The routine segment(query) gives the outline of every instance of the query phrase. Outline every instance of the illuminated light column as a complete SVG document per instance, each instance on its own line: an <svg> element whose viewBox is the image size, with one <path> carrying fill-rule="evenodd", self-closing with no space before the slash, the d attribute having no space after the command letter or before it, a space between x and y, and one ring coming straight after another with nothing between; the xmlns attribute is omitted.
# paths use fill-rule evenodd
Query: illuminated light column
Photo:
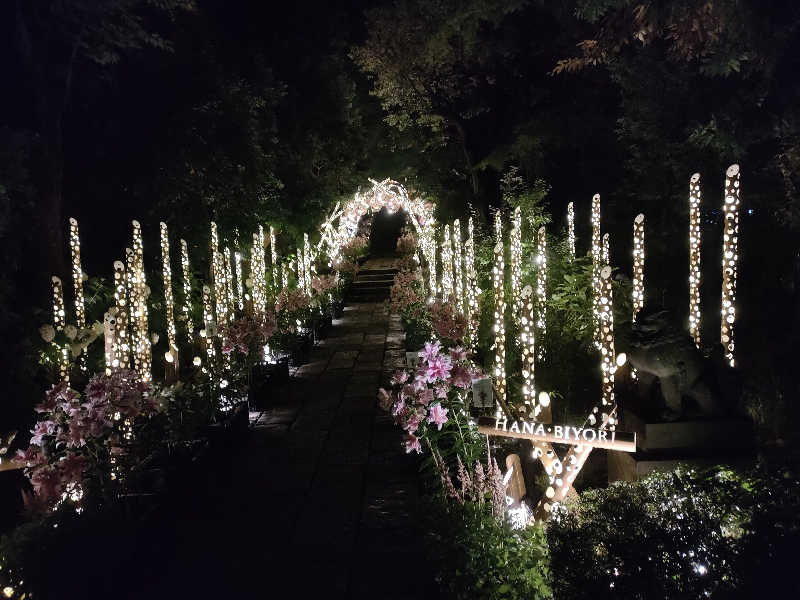
<svg viewBox="0 0 800 600"><path fill-rule="evenodd" d="M52 276L53 306L53 313L54 327L57 332L63 331L66 325L66 316L62 283L60 278L56 276ZM58 346L59 364L59 377L68 387L70 382L69 373L70 347L68 342L62 346Z"/></svg>
<svg viewBox="0 0 800 600"><path fill-rule="evenodd" d="M609 234L607 233L602 236L602 266L610 265L609 252Z"/></svg>
<svg viewBox="0 0 800 600"><path fill-rule="evenodd" d="M689 184L689 315L689 332L696 346L700 349L701 341L701 319L700 296L701 272L701 213L700 209L701 199L700 174L696 173L691 176Z"/></svg>
<svg viewBox="0 0 800 600"><path fill-rule="evenodd" d="M544 226L539 229L537 239L537 287L536 292L538 309L536 325L541 341L546 334L547 272L547 253L546 230ZM544 356L544 345L540 343L538 349L538 358L542 359Z"/></svg>
<svg viewBox="0 0 800 600"><path fill-rule="evenodd" d="M595 194L592 199L591 210L592 241L591 246L592 270L592 296L594 328L594 340L597 347L600 348L599 315L600 279L600 271L602 267L602 245L600 229L600 194Z"/></svg>
<svg viewBox="0 0 800 600"><path fill-rule="evenodd" d="M187 340L190 344L193 339L193 323L191 315L191 287L190 268L187 242L181 238L181 259L183 282L184 303L182 309L185 318L186 326Z"/></svg>
<svg viewBox="0 0 800 600"><path fill-rule="evenodd" d="M227 303L224 264L219 251L217 225L213 220L210 224L210 247L211 269L211 276L213 288L213 296L215 305L217 324L222 326L227 320Z"/></svg>
<svg viewBox="0 0 800 600"><path fill-rule="evenodd" d="M143 245L140 225L138 221L133 221L133 230L132 249L128 255L129 261L127 278L129 282L129 299L131 306L132 326L136 333L133 346L134 368L142 382L151 382L151 362L152 358L151 341L149 337L147 298L149 291L146 282L143 261Z"/></svg>
<svg viewBox="0 0 800 600"><path fill-rule="evenodd" d="M452 248L450 238L450 226L445 224L443 240L441 247L441 254L442 270L440 290L440 294L443 300L448 301L453 294L453 263Z"/></svg>
<svg viewBox="0 0 800 600"><path fill-rule="evenodd" d="M235 289L233 278L232 258L230 249L227 245L223 250L223 255L226 283L226 288L227 308L230 320L233 320L234 316L234 312L236 305Z"/></svg>
<svg viewBox="0 0 800 600"><path fill-rule="evenodd" d="M495 388L498 398L497 417L503 415L502 406L506 399L505 332L505 325L504 321L506 305L504 295L504 276L505 272L503 243L501 239L494 248L495 261L493 272L495 303L494 317L495 347L495 353L493 373L495 381Z"/></svg>
<svg viewBox="0 0 800 600"><path fill-rule="evenodd" d="M303 270L304 276L304 287L307 295L311 296L312 290L312 285L311 287L313 265L312 264L312 252L309 240L308 234L304 232L304 241L303 258L304 266Z"/></svg>
<svg viewBox="0 0 800 600"><path fill-rule="evenodd" d="M296 272L296 278L297 288L302 289L304 288L304 283L305 279L303 273L303 268L304 262L302 258L302 251L300 247L296 247L296 258L295 262Z"/></svg>
<svg viewBox="0 0 800 600"><path fill-rule="evenodd" d="M164 290L165 306L165 316L168 345L168 351L165 357L168 363L171 363L174 367L175 372L177 372L177 365L178 353L176 331L174 319L174 301L172 287L168 229L166 223L160 222L162 265L162 274ZM167 357L169 354L171 358Z"/></svg>
<svg viewBox="0 0 800 600"><path fill-rule="evenodd" d="M465 257L465 277L466 293L464 299L464 307L467 317L469 342L471 347L475 347L477 329L476 316L478 312L478 303L477 299L480 292L477 286L477 275L475 267L474 236L473 221L471 216L468 221L468 234L469 236L464 245Z"/></svg>
<svg viewBox="0 0 800 600"><path fill-rule="evenodd" d="M70 230L70 244L72 263L72 274L74 295L75 315L76 325L79 330L85 328L85 310L83 288L83 274L81 265L80 242L78 224L77 219L69 218ZM84 347L79 360L79 365L82 372L87 372L86 359L86 350Z"/></svg>
<svg viewBox="0 0 800 600"><path fill-rule="evenodd" d="M522 352L522 369L523 383L522 390L527 412L530 417L535 418L539 413L535 389L535 362L536 358L535 329L535 317L534 294L530 286L525 286L520 295L522 302L521 324L520 333Z"/></svg>
<svg viewBox="0 0 800 600"><path fill-rule="evenodd" d="M217 252L213 258L215 274L214 279L214 292L217 323L218 327L223 325L229 321L227 286L223 253Z"/></svg>
<svg viewBox="0 0 800 600"><path fill-rule="evenodd" d="M518 322L521 314L523 302L521 298L522 264L522 249L521 230L522 224L521 211L518 206L514 211L512 221L512 228L509 233L511 278L512 302L512 310L514 322Z"/></svg>
<svg viewBox="0 0 800 600"><path fill-rule="evenodd" d="M424 235L421 243L426 260L428 264L429 288L431 299L436 293L438 276L437 278L436 257L436 248L432 226L428 226L424 231Z"/></svg>
<svg viewBox="0 0 800 600"><path fill-rule="evenodd" d="M215 327L210 286L204 285L202 289L203 316L204 328L201 333L204 338L207 356L210 363L215 358L215 351L213 337L211 334Z"/></svg>
<svg viewBox="0 0 800 600"><path fill-rule="evenodd" d="M731 367L735 367L735 337L734 333L735 323L735 301L737 281L738 239L740 192L740 170L738 164L733 164L726 170L724 207L724 227L722 253L721 333L720 340L724 347L725 355Z"/></svg>
<svg viewBox="0 0 800 600"><path fill-rule="evenodd" d="M288 282L288 267L285 261L281 265L281 275L282 287L283 285L284 289Z"/></svg>
<svg viewBox="0 0 800 600"><path fill-rule="evenodd" d="M503 241L502 218L501 212L498 208L494 215L495 242L497 243Z"/></svg>
<svg viewBox="0 0 800 600"><path fill-rule="evenodd" d="M632 305L633 309L632 318L635 322L638 313L643 306L644 300L644 268L645 256L644 227L645 215L640 213L635 217L633 227L633 267L632 290Z"/></svg>
<svg viewBox="0 0 800 600"><path fill-rule="evenodd" d="M129 333L130 309L130 304L128 296L128 287L125 266L122 261L115 261L113 265L114 271L114 295L116 312L115 316L116 324L114 330L113 352L111 356L110 365L107 359L107 374L111 374L109 368L115 368L128 369L130 364L131 340Z"/></svg>
<svg viewBox="0 0 800 600"><path fill-rule="evenodd" d="M278 277L282 274L278 269L278 260L275 231L274 227L270 225L269 230L270 243L272 274L274 290L276 296L285 284L285 279Z"/></svg>
<svg viewBox="0 0 800 600"><path fill-rule="evenodd" d="M237 306L240 311L244 311L244 297L243 280L242 257L240 251L235 251L234 255L234 259L236 279L236 300Z"/></svg>
<svg viewBox="0 0 800 600"><path fill-rule="evenodd" d="M605 265L600 272L601 293L600 300L599 324L601 333L601 356L602 390L601 406L603 411L601 415L602 423L607 423L609 429L614 430L614 418L610 413L616 405L614 393L614 373L617 368L613 327L613 311L612 282L611 278L612 270L610 266Z"/></svg>
<svg viewBox="0 0 800 600"><path fill-rule="evenodd" d="M463 313L463 286L464 276L462 256L461 231L460 221L457 219L453 222L452 229L453 258L454 272L454 291L456 300L456 304L458 311Z"/></svg>
<svg viewBox="0 0 800 600"><path fill-rule="evenodd" d="M264 254L259 233L253 233L253 243L251 249L251 259L250 263L251 269L250 273L251 281L251 293L253 300L253 313L259 318L264 316L266 308L266 298L263 294L263 289L261 282L264 276Z"/></svg>
<svg viewBox="0 0 800 600"><path fill-rule="evenodd" d="M575 234L574 211L574 206L573 202L570 202L567 207L567 221L568 243L568 258L570 262L574 261L576 254L576 241Z"/></svg>

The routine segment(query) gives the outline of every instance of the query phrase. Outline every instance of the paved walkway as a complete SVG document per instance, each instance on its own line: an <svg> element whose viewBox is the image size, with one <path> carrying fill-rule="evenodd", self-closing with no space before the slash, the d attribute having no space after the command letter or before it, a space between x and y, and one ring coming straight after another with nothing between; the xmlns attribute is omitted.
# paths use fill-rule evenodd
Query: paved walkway
<svg viewBox="0 0 800 600"><path fill-rule="evenodd" d="M330 336L314 347L310 363L297 370L290 397L253 420L246 449L236 449L216 468L210 469L195 495L187 498L186 514L165 526L165 548L158 552L159 564L145 565L138 591L165 597L266 598L326 598L415 599L436 597L425 568L422 533L418 528L418 458L403 454L400 429L376 405L377 388L404 359L403 335L399 317L389 315L383 304L357 304L346 306L343 318L336 320Z"/></svg>

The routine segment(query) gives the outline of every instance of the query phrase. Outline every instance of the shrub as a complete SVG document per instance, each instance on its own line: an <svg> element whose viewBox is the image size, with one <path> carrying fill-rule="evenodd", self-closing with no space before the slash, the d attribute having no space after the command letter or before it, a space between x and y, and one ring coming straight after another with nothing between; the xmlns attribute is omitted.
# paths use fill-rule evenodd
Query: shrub
<svg viewBox="0 0 800 600"><path fill-rule="evenodd" d="M679 467L675 472L651 475L635 483L616 483L606 489L585 491L577 500L560 509L548 528L547 536L550 543L555 597L560 599L601 598L651 599L662 598L752 598L771 590L798 590L788 560L800 541L800 517L798 513L797 481L788 474L769 474L758 472L742 475L720 467L703 473Z"/></svg>
<svg viewBox="0 0 800 600"><path fill-rule="evenodd" d="M436 577L440 585L454 598L475 599L520 599L531 600L551 598L549 556L546 537L541 526L533 526L523 530L513 530L507 520L497 519L492 513L491 503L480 504L472 502L444 504L438 501L431 501L430 509L426 512L430 517L428 542L429 551L437 570Z"/></svg>

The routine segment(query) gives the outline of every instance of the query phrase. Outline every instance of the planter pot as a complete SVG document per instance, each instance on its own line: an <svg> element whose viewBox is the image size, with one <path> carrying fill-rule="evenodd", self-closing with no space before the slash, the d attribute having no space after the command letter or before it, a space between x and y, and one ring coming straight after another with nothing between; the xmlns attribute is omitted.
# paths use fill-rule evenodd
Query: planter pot
<svg viewBox="0 0 800 600"><path fill-rule="evenodd" d="M296 367L307 363L310 358L310 352L313 345L313 332L309 332L298 336L291 348L290 357L291 364Z"/></svg>
<svg viewBox="0 0 800 600"><path fill-rule="evenodd" d="M314 342L327 338L332 324L332 317L329 313L321 317L316 321L314 331Z"/></svg>
<svg viewBox="0 0 800 600"><path fill-rule="evenodd" d="M341 318L343 316L344 308L344 302L342 301L338 301L340 302L335 303L333 307L333 317L339 319L337 318Z"/></svg>
<svg viewBox="0 0 800 600"><path fill-rule="evenodd" d="M275 403L278 388L286 382L289 378L289 361L288 357L279 358L276 364L263 364L254 366L251 377L251 381L248 393L248 403L250 408L256 410L261 410L267 408Z"/></svg>

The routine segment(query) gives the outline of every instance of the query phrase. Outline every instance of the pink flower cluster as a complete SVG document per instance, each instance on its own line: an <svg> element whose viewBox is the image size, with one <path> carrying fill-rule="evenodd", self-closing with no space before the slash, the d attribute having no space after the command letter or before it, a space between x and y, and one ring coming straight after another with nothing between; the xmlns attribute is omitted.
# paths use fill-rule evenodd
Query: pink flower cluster
<svg viewBox="0 0 800 600"><path fill-rule="evenodd" d="M332 291L338 288L339 283L335 275L329 274L331 275L323 275L312 278L312 283L311 281L312 288L316 294L321 295Z"/></svg>
<svg viewBox="0 0 800 600"><path fill-rule="evenodd" d="M411 309L420 309L424 307L425 297L421 290L420 280L418 274L413 271L406 270L396 273L390 293L390 311L400 314L406 313Z"/></svg>
<svg viewBox="0 0 800 600"><path fill-rule="evenodd" d="M306 311L310 306L310 300L306 293L299 287L294 289L283 289L278 296L276 304L276 311L279 313L293 315Z"/></svg>
<svg viewBox="0 0 800 600"><path fill-rule="evenodd" d="M258 354L274 333L276 329L276 319L274 314L269 313L262 318L246 314L233 322L229 325L223 326L220 330L224 342L222 348L223 354L229 354L235 350L247 356L251 354Z"/></svg>
<svg viewBox="0 0 800 600"><path fill-rule="evenodd" d="M446 342L453 343L457 343L463 340L467 330L467 318L462 314L456 311L452 303L444 302L438 299L429 306L429 310L431 318L431 324L438 337Z"/></svg>
<svg viewBox="0 0 800 600"><path fill-rule="evenodd" d="M439 432L447 422L450 409L446 407L450 391L456 388L466 389L471 385L473 374L472 367L466 359L466 354L460 347L444 353L439 342L426 343L424 350L420 352L421 361L419 367L413 371L399 370L392 376L391 383L395 391L389 392L381 387L378 394L379 406L384 410L391 413L395 421L406 431L405 448L407 453L413 451L421 453L421 441L434 425Z"/></svg>
<svg viewBox="0 0 800 600"><path fill-rule="evenodd" d="M161 407L149 384L138 382L133 371L120 369L109 375L94 375L87 384L82 402L79 394L63 383L53 386L46 394L44 402L34 408L45 417L33 428L29 448L17 453L17 458L24 463L38 500L48 507L52 507L69 488L79 485L99 450L109 444L113 450L122 444L116 422L135 419L140 416L150 416L160 411Z"/></svg>
<svg viewBox="0 0 800 600"><path fill-rule="evenodd" d="M399 254L404 255L412 254L416 250L417 244L417 240L413 233L407 232L398 238L396 249Z"/></svg>

